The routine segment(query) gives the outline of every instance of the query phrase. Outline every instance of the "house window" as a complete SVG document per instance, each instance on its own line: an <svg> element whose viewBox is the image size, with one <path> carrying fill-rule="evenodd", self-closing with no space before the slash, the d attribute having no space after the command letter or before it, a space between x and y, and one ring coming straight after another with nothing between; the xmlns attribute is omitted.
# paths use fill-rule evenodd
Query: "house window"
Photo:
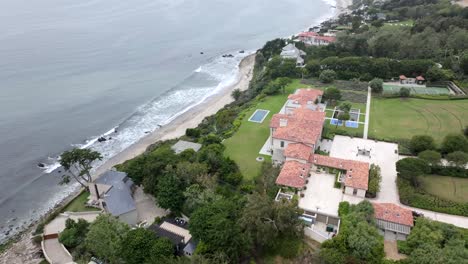
<svg viewBox="0 0 468 264"><path fill-rule="evenodd" d="M354 188L353 191L353 195L357 195L358 189Z"/></svg>
<svg viewBox="0 0 468 264"><path fill-rule="evenodd" d="M281 141L280 143L280 147L283 148L284 146L284 141Z"/></svg>

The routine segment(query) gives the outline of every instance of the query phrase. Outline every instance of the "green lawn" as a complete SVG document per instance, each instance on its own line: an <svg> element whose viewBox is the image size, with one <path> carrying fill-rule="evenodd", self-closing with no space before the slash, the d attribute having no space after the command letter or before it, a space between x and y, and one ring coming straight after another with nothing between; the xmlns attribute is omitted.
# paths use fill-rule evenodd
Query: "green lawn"
<svg viewBox="0 0 468 264"><path fill-rule="evenodd" d="M431 175L420 177L424 191L428 193L446 200L463 203L468 203L468 178L462 178L445 176Z"/></svg>
<svg viewBox="0 0 468 264"><path fill-rule="evenodd" d="M251 180L257 177L261 167L261 163L256 161L260 150L270 135L269 124L273 114L278 113L286 101L289 94L293 93L297 88L306 88L311 86L300 83L300 80L294 80L286 89L286 93L272 96L268 96L263 99L245 112L245 116L239 129L233 136L225 140L223 143L226 146L225 155L234 160L239 166L245 180ZM270 110L270 112L261 124L248 121L250 117L255 111L257 109L261 109ZM270 159L269 155L264 158Z"/></svg>
<svg viewBox="0 0 468 264"><path fill-rule="evenodd" d="M62 211L63 212L69 211L70 212L74 212L93 211L99 211L99 209L91 207L86 207L85 205L90 194L89 192L85 191L84 191L79 195L65 207Z"/></svg>
<svg viewBox="0 0 468 264"><path fill-rule="evenodd" d="M373 98L371 104L369 134L371 138L391 140L389 139L410 139L413 135L424 134L431 135L437 142L441 142L444 136L450 133L460 133L463 128L468 124L468 118L465 117L468 112L468 100L442 100L406 99L395 98L389 99Z"/></svg>

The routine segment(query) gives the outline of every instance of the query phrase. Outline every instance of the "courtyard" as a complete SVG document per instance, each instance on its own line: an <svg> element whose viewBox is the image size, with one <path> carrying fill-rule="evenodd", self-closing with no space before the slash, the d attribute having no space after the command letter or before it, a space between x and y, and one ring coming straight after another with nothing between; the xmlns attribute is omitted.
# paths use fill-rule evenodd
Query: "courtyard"
<svg viewBox="0 0 468 264"><path fill-rule="evenodd" d="M338 216L338 208L343 196L342 189L334 188L335 179L335 175L324 172L319 173L314 170L311 170L311 175L308 179L308 183L306 185L306 190L303 191L304 197L300 198L299 203L299 207L305 210L309 210L315 212L320 212L318 213L334 216Z"/></svg>

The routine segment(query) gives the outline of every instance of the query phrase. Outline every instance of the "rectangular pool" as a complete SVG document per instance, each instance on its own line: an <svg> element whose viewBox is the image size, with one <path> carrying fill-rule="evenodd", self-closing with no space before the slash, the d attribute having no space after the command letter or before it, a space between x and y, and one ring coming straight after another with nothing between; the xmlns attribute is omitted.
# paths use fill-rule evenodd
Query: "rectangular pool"
<svg viewBox="0 0 468 264"><path fill-rule="evenodd" d="M248 120L248 121L258 123L262 123L266 117L269 113L270 112L269 110L257 109Z"/></svg>

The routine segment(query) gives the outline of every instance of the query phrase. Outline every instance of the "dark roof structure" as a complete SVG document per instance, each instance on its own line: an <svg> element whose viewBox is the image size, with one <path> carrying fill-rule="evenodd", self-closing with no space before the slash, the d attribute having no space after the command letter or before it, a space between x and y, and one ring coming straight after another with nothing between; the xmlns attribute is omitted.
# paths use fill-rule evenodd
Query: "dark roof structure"
<svg viewBox="0 0 468 264"><path fill-rule="evenodd" d="M104 194L103 199L105 203L105 209L111 214L115 216L119 216L126 213L137 209L136 208L134 200L133 200L131 188L133 185L132 179L128 178L126 173L112 170L109 170L97 179L94 183L108 185L112 187Z"/></svg>

